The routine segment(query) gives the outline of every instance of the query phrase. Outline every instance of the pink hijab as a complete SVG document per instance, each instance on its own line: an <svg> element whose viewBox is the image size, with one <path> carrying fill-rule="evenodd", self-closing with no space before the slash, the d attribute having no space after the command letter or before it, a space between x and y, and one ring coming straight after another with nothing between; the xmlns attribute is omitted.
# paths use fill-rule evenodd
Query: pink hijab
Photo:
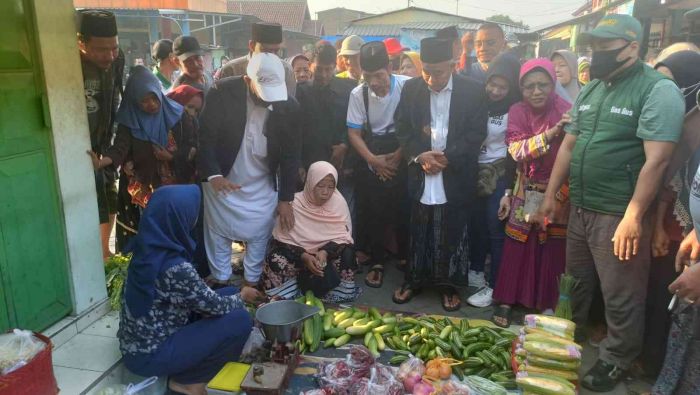
<svg viewBox="0 0 700 395"><path fill-rule="evenodd" d="M352 244L352 227L349 209L345 200L336 188L330 199L324 204L320 206L315 203L313 190L318 183L328 175L332 175L337 184L338 176L335 167L328 162L320 161L312 164L309 168L303 192L296 193L292 205L294 213L295 223L293 229L286 233L282 231L280 221L276 223L273 232L273 237L277 240L284 243L299 246L309 252L314 252L331 241L340 244Z"/></svg>
<svg viewBox="0 0 700 395"><path fill-rule="evenodd" d="M565 113L571 108L571 104L563 99L552 90L544 108L538 109L533 108L524 100L512 106L509 112L506 139L507 144L529 138L541 133L557 124ZM551 173L564 132L550 144L551 148L548 154L536 159L527 162L525 172L526 176L534 181L547 182ZM554 65L548 58L537 58L526 62L521 68L519 80L521 85L525 76L529 73L536 70L546 72L555 85L557 80Z"/></svg>

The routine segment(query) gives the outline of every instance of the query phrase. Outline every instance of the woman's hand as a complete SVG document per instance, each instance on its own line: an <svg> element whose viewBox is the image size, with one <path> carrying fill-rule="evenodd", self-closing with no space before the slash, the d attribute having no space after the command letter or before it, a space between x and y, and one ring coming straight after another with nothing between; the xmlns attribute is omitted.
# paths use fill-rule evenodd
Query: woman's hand
<svg viewBox="0 0 700 395"><path fill-rule="evenodd" d="M153 145L153 151L154 155L158 160L163 161L170 161L173 159L173 155L166 149L162 147L157 145Z"/></svg>
<svg viewBox="0 0 700 395"><path fill-rule="evenodd" d="M500 201L499 206L498 214L498 219L502 221L506 219L509 215L511 207L511 197L509 196L503 196Z"/></svg>
<svg viewBox="0 0 700 395"><path fill-rule="evenodd" d="M571 117L569 113L565 113L557 124L553 127L544 132L548 143L560 135L563 130L563 127L567 124L571 122Z"/></svg>
<svg viewBox="0 0 700 395"><path fill-rule="evenodd" d="M265 301L265 295L261 292L255 288L248 286L244 286L240 292L240 296L242 300L246 303L252 304L257 306Z"/></svg>
<svg viewBox="0 0 700 395"><path fill-rule="evenodd" d="M689 303L693 304L700 299L700 264L696 264L687 267L683 272L669 287L669 291L676 294Z"/></svg>
<svg viewBox="0 0 700 395"><path fill-rule="evenodd" d="M320 267L320 263L317 257L311 254L304 252L301 257L302 261L307 269L313 274L320 277L323 277L323 271Z"/></svg>
<svg viewBox="0 0 700 395"><path fill-rule="evenodd" d="M133 161L127 161L122 167L122 169L127 176L129 177L133 177L135 176L134 165Z"/></svg>
<svg viewBox="0 0 700 395"><path fill-rule="evenodd" d="M328 254L325 250L320 250L316 255L317 261L318 261L318 265L323 273L324 268L327 266Z"/></svg>
<svg viewBox="0 0 700 395"><path fill-rule="evenodd" d="M295 221L293 208L291 202L279 201L277 208L277 210L281 227L284 232L289 232L294 226Z"/></svg>
<svg viewBox="0 0 700 395"><path fill-rule="evenodd" d="M669 248L670 240L664 228L663 223L657 223L653 230L652 243L652 257L661 257L665 256L669 254Z"/></svg>
<svg viewBox="0 0 700 395"><path fill-rule="evenodd" d="M188 162L192 162L195 158L196 157L197 149L194 147L192 147L189 152L188 155L187 160Z"/></svg>
<svg viewBox="0 0 700 395"><path fill-rule="evenodd" d="M91 150L88 150L87 153L90 157L92 162L93 168L95 171L105 167L111 164L112 164L112 160L108 157L104 157L100 158L98 154Z"/></svg>

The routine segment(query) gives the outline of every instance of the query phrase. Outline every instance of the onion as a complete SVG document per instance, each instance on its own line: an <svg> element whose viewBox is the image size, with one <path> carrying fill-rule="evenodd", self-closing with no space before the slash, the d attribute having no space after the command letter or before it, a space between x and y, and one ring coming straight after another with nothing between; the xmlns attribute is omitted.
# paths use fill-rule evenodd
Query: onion
<svg viewBox="0 0 700 395"><path fill-rule="evenodd" d="M406 391L410 393L414 390L416 384L420 382L421 382L422 378L420 374L413 372L415 373L409 373L407 377L404 379L403 384Z"/></svg>
<svg viewBox="0 0 700 395"><path fill-rule="evenodd" d="M422 381L420 382L415 384L412 394L415 395L429 395L434 392L434 387L430 384Z"/></svg>

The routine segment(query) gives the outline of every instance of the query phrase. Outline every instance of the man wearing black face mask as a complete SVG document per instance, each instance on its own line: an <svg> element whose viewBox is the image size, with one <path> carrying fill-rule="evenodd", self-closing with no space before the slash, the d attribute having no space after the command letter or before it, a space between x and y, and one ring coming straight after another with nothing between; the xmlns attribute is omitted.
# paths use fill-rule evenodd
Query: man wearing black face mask
<svg viewBox="0 0 700 395"><path fill-rule="evenodd" d="M608 337L600 343L599 360L581 381L583 387L598 392L610 391L616 386L641 350L645 313L645 303L650 262L651 226L648 209L656 197L664 171L680 136L684 113L684 103L682 95L674 83L644 64L638 57L642 31L639 21L628 15L607 15L592 32L584 33L580 39L590 41L593 52L590 72L592 81L581 91L571 111L572 122L565 127L567 134L560 148L540 212L542 218L551 217L559 189L568 180L572 208L567 231L567 272L580 281L572 296L574 319L577 324L577 340L582 340L580 330L584 329L594 290L599 280L605 302Z"/></svg>

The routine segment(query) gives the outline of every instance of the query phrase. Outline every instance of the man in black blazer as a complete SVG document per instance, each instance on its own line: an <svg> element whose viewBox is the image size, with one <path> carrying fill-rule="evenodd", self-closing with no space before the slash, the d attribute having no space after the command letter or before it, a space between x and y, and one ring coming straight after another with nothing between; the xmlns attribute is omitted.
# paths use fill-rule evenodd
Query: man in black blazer
<svg viewBox="0 0 700 395"><path fill-rule="evenodd" d="M408 163L408 190L412 200L411 219L411 234L409 267L404 285L394 293L393 300L397 303L407 303L423 286L439 286L444 310L451 311L459 309L461 302L451 278L465 256L467 248L462 237L466 229L469 206L475 197L478 171L478 157L481 145L487 134L487 113L484 89L481 84L453 73L452 45L450 41L437 38L426 38L421 41L421 59L423 63L423 78L415 78L406 82L396 114L397 135Z"/></svg>
<svg viewBox="0 0 700 395"><path fill-rule="evenodd" d="M222 79L215 84L206 96L206 104L200 117L198 164L199 175L203 181L204 221L204 242L211 271L210 284L226 283L231 275L231 244L233 240L246 241L246 254L243 261L245 279L248 284L256 284L261 274L266 247L277 213L284 229L290 229L295 225L291 205L294 197L300 163L301 139L299 124L299 105L293 97L288 98L282 61L274 54L260 53L252 56L247 68L247 75Z"/></svg>

